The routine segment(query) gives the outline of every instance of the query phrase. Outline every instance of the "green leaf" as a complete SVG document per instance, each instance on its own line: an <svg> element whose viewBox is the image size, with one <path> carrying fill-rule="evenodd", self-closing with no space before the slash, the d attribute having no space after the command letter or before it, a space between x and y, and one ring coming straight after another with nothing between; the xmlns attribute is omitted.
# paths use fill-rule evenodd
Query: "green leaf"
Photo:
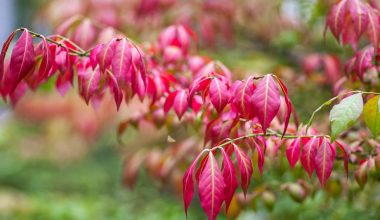
<svg viewBox="0 0 380 220"><path fill-rule="evenodd" d="M366 125L370 130L371 131L373 136L375 137L379 134L380 130L380 125L379 98L380 96L376 96L368 100L364 107L363 114L363 118Z"/></svg>
<svg viewBox="0 0 380 220"><path fill-rule="evenodd" d="M331 141L334 141L339 134L353 125L360 116L363 110L363 100L361 94L355 94L345 98L338 104L334 106L330 112L331 134Z"/></svg>

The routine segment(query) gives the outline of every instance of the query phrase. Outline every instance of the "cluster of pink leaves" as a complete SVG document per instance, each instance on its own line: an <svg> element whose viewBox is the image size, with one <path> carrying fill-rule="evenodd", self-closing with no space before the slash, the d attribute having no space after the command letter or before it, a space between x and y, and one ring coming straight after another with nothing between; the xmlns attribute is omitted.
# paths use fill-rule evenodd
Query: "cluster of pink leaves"
<svg viewBox="0 0 380 220"><path fill-rule="evenodd" d="M97 45L89 51L89 55L84 57L85 52L69 40L59 36L46 37L39 35L42 40L36 45L33 44L33 34L26 29L22 29L22 33L13 47L10 59L5 61L5 56L10 43L15 36L16 32L12 33L4 45L2 50L0 63L1 67L0 71L1 81L0 91L4 99L10 98L13 104L23 95L27 88L34 90L51 77L56 76L56 88L63 96L73 84L75 75L78 79L78 85L80 94L88 104L91 100L95 103L101 99L107 89L113 94L117 107L119 107L124 97L127 100L132 96L136 94L143 96L141 91L145 91L146 77L146 72L142 52L135 44L126 38L114 38L106 43Z"/></svg>
<svg viewBox="0 0 380 220"><path fill-rule="evenodd" d="M169 27L162 31L156 43L146 44L142 50L126 37L115 37L105 43L96 44L86 52L70 40L60 36L45 37L22 29L22 33L12 50L9 61L4 58L16 33L12 33L3 46L0 62L1 92L4 99L10 98L15 103L23 94L27 88L34 89L55 75L57 90L63 94L73 85L74 77L77 77L79 93L87 103L96 103L100 101L107 90L112 94L118 109L124 99L127 103L136 95L142 100L146 98L150 100L150 111L139 119L150 119L155 122L166 116L172 108L180 121L191 123L198 117L201 122L200 130L204 131L204 150L194 160L183 177L183 190L185 209L189 207L194 191L194 175L197 183L201 204L209 219L215 219L224 201L227 209L238 185L237 177L240 176L240 184L244 193L247 193L253 171L253 166L249 154L257 150L259 171L262 173L264 162L264 155L267 148L267 141L264 137L273 135L272 139L277 138L276 150L285 142L281 138L286 134L293 108L285 85L277 76L270 74L233 81L231 71L220 62L196 55L192 55L192 43L196 38L190 29L178 25ZM286 141L289 164L293 167L299 160L310 176L315 170L322 186L330 176L336 154L336 143L331 144L326 137L297 132L294 142ZM220 170L216 156L217 149L221 151L223 163ZM240 142L228 142L229 138L243 137ZM41 42L35 45L32 40L33 36L41 38ZM276 135L270 127L281 130L282 135Z"/></svg>
<svg viewBox="0 0 380 220"><path fill-rule="evenodd" d="M183 178L183 194L184 204L186 215L194 193L194 175L198 188L198 193L202 207L209 219L215 219L221 210L224 201L227 213L229 205L238 187L238 181L237 176L240 176L240 184L245 196L249 187L251 177L253 173L253 165L251 159L243 148L238 146L235 141L224 145L218 146L211 149L202 151L195 159L187 170ZM343 152L344 164L346 171L348 170L348 156L343 146L338 141L331 144L328 138L324 137L309 137L300 135L300 137L286 141L286 156L292 169L299 161L310 177L315 171L322 186L324 186L331 174L338 147ZM252 151L256 150L258 155L258 167L261 175L264 163L264 156L266 148L266 140L261 136L246 138L243 142L238 145L248 146ZM223 164L219 165L216 158L216 152L220 150ZM235 165L233 161L237 161Z"/></svg>
<svg viewBox="0 0 380 220"><path fill-rule="evenodd" d="M329 12L326 23L326 30L328 27L338 42L342 42L342 46L349 45L355 50L355 56L348 60L345 66L345 70L346 74L353 75L353 79L358 78L363 81L365 73L369 70L373 69L377 71L376 63L379 61L377 56L379 48L380 33L379 12L375 4L371 1L371 4L363 2L362 0L340 0L334 5L332 7ZM371 44L361 49L357 49L359 40L364 35L366 35Z"/></svg>

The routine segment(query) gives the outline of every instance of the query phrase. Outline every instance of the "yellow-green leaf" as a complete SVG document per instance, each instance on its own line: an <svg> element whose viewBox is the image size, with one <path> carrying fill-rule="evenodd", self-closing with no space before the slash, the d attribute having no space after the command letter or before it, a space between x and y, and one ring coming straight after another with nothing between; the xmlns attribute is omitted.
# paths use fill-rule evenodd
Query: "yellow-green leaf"
<svg viewBox="0 0 380 220"><path fill-rule="evenodd" d="M366 125L370 130L371 131L373 136L375 137L379 134L380 130L380 125L379 98L380 96L376 96L368 100L364 107L363 112L363 118Z"/></svg>

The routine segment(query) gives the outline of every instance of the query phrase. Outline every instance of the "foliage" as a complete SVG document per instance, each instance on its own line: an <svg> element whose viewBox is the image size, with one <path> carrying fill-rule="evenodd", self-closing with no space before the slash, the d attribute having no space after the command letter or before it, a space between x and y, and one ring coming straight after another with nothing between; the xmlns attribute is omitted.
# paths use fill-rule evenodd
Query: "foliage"
<svg viewBox="0 0 380 220"><path fill-rule="evenodd" d="M378 135L377 121L379 93L374 91L346 90L338 83L339 61L331 55L309 57L304 64L305 72L311 72L323 64L327 74L334 77L332 83L338 84L336 91L337 95L317 108L305 125L300 124L285 84L276 74L252 75L243 80L234 80L232 72L221 62L199 55L196 49L197 35L185 25L171 25L162 31L157 41L139 45L115 29L100 27L90 19L79 17L69 19L60 26L55 35L46 36L21 28L12 33L3 46L0 58L0 91L4 101L9 100L14 106L27 89L35 90L54 76L56 88L63 96L77 81L79 94L87 104L91 103L95 108L107 94L111 94L117 109L124 103L131 103L136 95L148 109L121 123L118 130L120 136L130 124L137 127L143 122L149 121L158 128L164 126L174 130L184 124L203 135L203 144L197 141L187 144L179 143L176 151L171 153L180 160L189 154L195 158L185 172L182 181L184 205L186 215L194 194L196 184L201 206L209 219L216 219L224 203L227 213L235 198L239 183L245 197L249 196L250 185L256 163L261 176L266 154L281 155L281 147L286 145L285 154L292 169L299 162L310 178L315 172L321 185L325 188L331 175L336 159L342 159L347 174L349 162L359 163L355 177L360 186L364 186L370 173L374 171L380 160L377 154L378 146L365 152L359 145L349 149L343 140L345 134L359 119L361 115L374 136ZM345 70L351 81L374 84L370 74L378 71L377 62L379 17L376 5L365 3L359 0L341 0L332 6L327 18L326 26L343 46L350 45L355 52L355 56L346 62ZM159 155L136 155L125 163L124 183L133 187L139 165L146 161L152 170L163 168L156 174L160 179L172 170L181 170L176 164L162 162ZM331 136L318 131L312 124L315 114L338 99L343 99L330 110ZM297 201L303 201L309 193L309 187L302 181L298 184L286 184L282 187ZM357 51L358 41L365 32L371 45ZM275 196L269 192L261 189L260 194L269 207ZM16 37L21 31L8 60L6 55L12 40ZM33 38L39 38L40 42L34 43ZM177 118L171 114L172 108Z"/></svg>

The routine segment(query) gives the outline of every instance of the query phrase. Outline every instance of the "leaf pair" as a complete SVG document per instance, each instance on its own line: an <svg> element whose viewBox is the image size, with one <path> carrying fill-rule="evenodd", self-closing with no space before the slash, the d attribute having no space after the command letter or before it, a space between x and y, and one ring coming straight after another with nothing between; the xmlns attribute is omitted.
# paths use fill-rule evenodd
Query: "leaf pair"
<svg viewBox="0 0 380 220"><path fill-rule="evenodd" d="M214 107L218 113L221 113L226 106L230 101L230 93L228 84L229 80L223 76L219 75L215 72L211 72L206 76L204 76L194 79L189 88L189 101L191 101L193 96L197 92L201 93L204 100L208 97L210 102Z"/></svg>
<svg viewBox="0 0 380 220"><path fill-rule="evenodd" d="M184 114L187 110L189 106L188 98L188 94L187 91L183 90L178 90L180 91L175 91L169 94L164 104L164 109L165 113L169 113L168 112L174 105L174 109L179 119L181 119Z"/></svg>
<svg viewBox="0 0 380 220"><path fill-rule="evenodd" d="M222 154L223 162L222 170L220 169L214 154L213 151L204 151L197 156L185 173L183 179L183 196L185 212L187 217L187 211L192 199L194 192L194 182L193 178L194 172L198 183L198 192L202 207L210 220L214 220L219 213L223 202L226 204L226 209L227 211L233 196L238 186L234 165L229 155L224 148L220 148ZM233 151L236 158L241 180L241 186L245 194L249 186L253 170L251 160L243 150L236 145L232 144ZM206 156L203 158L196 172L198 162L204 152L208 152Z"/></svg>
<svg viewBox="0 0 380 220"><path fill-rule="evenodd" d="M319 180L322 186L326 186L325 185L328 179L331 174L335 158L336 152L335 148L334 148L326 137L320 138L314 137L308 140L304 138L297 139L292 143L292 147L287 152L288 159L290 164L294 166L298 159L299 154L300 156L300 160L302 165L307 172L310 178L315 169ZM302 146L301 153L299 151Z"/></svg>

